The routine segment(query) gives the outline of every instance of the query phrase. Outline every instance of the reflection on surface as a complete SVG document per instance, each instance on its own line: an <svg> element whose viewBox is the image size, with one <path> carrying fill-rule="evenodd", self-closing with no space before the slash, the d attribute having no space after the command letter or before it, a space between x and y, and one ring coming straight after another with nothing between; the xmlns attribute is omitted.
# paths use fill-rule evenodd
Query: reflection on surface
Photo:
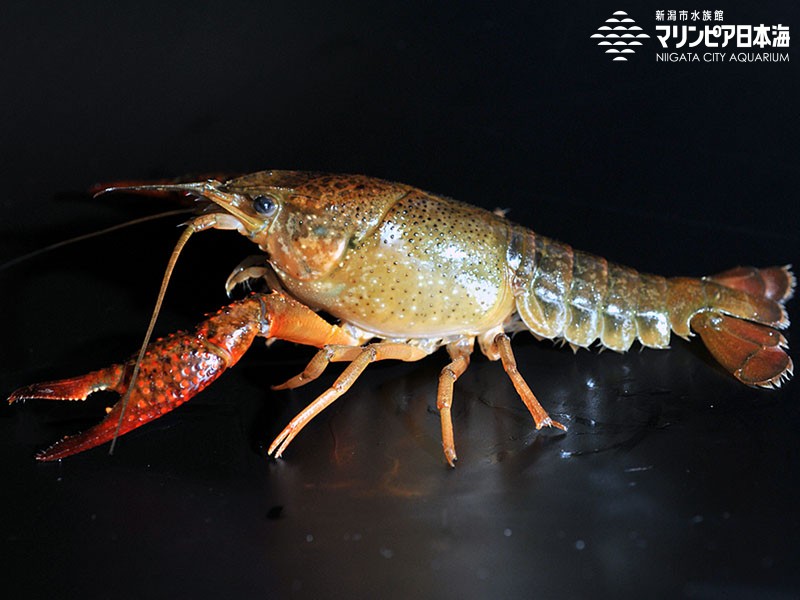
<svg viewBox="0 0 800 600"><path fill-rule="evenodd" d="M675 494L694 480L695 458L712 444L702 410L714 402L707 394L738 390L682 346L672 352L636 351L627 355L559 352L541 344L516 344L522 370L544 405L571 428L567 434L538 433L499 365L478 359L458 383L453 414L460 460L455 470L446 468L441 457L438 416L434 408L436 380L441 365L434 358L416 365L390 365L367 371L359 385L292 445L285 460L270 464L270 493L281 499L285 515L269 532L269 542L285 549L296 564L315 564L321 571L312 576L299 566L287 570L285 585L313 593L324 591L320 580L336 580L348 589L379 590L384 577L391 577L398 597L425 589L443 595L524 595L534 588L544 596L579 594L589 584L600 591L635 585L645 570L655 579L671 580L675 551L694 536L711 536L719 546L737 535L727 524L738 501L709 490L701 493L707 513L698 517L697 493ZM288 408L286 418L302 404L297 397ZM688 547L687 552L705 553L702 544Z"/></svg>
<svg viewBox="0 0 800 600"><path fill-rule="evenodd" d="M682 341L671 351L570 353L521 335L513 341L521 371L547 410L570 428L567 433L538 431L499 364L478 357L455 386L454 422L459 461L455 470L444 466L435 398L439 370L448 361L442 351L418 364L373 364L347 394L306 427L279 461L265 459L263 448L280 429L335 378L338 366L319 381L290 392L271 392L266 384L302 367L307 358L305 351L257 349L207 392L151 425L125 437L116 456L109 458L102 448L44 468L28 460L31 452L53 437L74 430L74 423L51 421L44 430L36 416L48 413L50 407L27 403L12 446L16 470L6 478L12 489L17 479L34 482L65 508L42 514L35 503L19 505L11 538L21 540L15 560L32 560L44 543L66 545L85 539L93 565L92 584L108 584L120 560L148 553L155 538L176 569L193 569L186 547L209 547L224 572L244 573L229 585L245 597L255 592L330 596L332 588L350 594L408 597L419 595L528 597L533 589L543 597L600 594L639 585L642 577L675 591L676 577L708 589L702 578L762 564L779 564L791 555L789 538L763 540L760 533L792 510L794 499L781 488L779 473L792 467L785 448L798 418L796 406L780 402L781 391L760 404L766 393L750 391L720 372ZM83 572L87 550L82 555L65 553L54 569L64 579ZM203 592L212 575L199 572L193 581L181 583L181 593ZM773 435L760 433L767 422Z"/></svg>
<svg viewBox="0 0 800 600"><path fill-rule="evenodd" d="M544 405L570 428L566 434L549 430L535 431L531 418L498 364L478 358L457 384L453 412L457 447L460 459L454 472L444 468L435 398L438 374L445 358L437 355L414 365L375 365L362 376L362 381L302 433L284 459L274 464L306 474L308 489L345 491L353 496L424 497L436 492L441 485L476 477L495 490L502 489L502 481L494 481L504 464L530 472L563 464L565 459L632 448L650 433L669 426L672 419L681 418L671 387L677 379L673 371L681 371L695 358L684 352L677 360L664 353L650 352L625 356L582 352L577 356L527 344L518 350L520 364L531 363L523 370ZM292 391L290 404L273 427L277 428L326 386L326 382ZM635 377L631 372L644 369L643 378Z"/></svg>

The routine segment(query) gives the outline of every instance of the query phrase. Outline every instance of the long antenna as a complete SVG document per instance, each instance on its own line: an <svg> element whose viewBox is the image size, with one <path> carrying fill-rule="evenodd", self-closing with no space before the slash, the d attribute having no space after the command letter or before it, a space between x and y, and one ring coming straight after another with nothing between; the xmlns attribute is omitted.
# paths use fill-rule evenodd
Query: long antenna
<svg viewBox="0 0 800 600"><path fill-rule="evenodd" d="M143 342L136 359L126 391L121 400L122 408L109 451L109 455L113 454L131 394L140 370L143 359L154 330L155 326L171 276L181 252L191 235L214 225L215 219L213 214L206 214L198 217L188 223L186 228L182 233L173 250L166 268L154 308Z"/></svg>
<svg viewBox="0 0 800 600"><path fill-rule="evenodd" d="M38 256L65 246L110 233L128 227L154 220L171 216L195 212L191 207L186 209L177 209L135 219L121 223L96 231L80 235L48 245L10 260L4 263L0 264L0 271L4 270Z"/></svg>

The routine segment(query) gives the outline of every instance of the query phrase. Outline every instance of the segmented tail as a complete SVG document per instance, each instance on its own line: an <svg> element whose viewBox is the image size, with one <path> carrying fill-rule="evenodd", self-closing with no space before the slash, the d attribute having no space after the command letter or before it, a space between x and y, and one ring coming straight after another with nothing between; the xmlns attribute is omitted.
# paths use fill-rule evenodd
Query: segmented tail
<svg viewBox="0 0 800 600"><path fill-rule="evenodd" d="M784 336L777 329L788 328L789 320L783 304L793 296L796 281L788 265L759 269L751 267L739 267L703 279L704 284L708 282L745 293L736 300L746 306L745 310L732 311L731 307L717 304L714 308L697 313L690 320L691 329L697 332L715 359L738 379L747 385L763 387L778 387L793 375L793 362L786 352L788 345Z"/></svg>
<svg viewBox="0 0 800 600"><path fill-rule="evenodd" d="M646 347L668 348L671 332L687 339L695 331L722 366L748 386L777 387L792 375L793 363L786 352L787 340L777 331L789 327L789 320L784 304L793 294L796 282L789 265L764 268L739 267L705 278L674 277L668 279L621 266L518 227L511 237L508 262L515 267L514 281L517 312L525 327L540 338L564 338L573 348L588 347L598 339L603 346L622 352L627 351L637 338Z"/></svg>

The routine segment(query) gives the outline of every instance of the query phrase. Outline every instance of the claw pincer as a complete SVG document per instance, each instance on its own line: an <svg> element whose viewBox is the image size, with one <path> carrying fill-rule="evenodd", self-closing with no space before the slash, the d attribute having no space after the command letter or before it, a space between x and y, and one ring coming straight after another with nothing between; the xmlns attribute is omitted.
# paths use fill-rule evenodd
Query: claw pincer
<svg viewBox="0 0 800 600"><path fill-rule="evenodd" d="M114 405L101 423L79 434L65 438L35 456L40 461L57 460L96 446L134 429L176 408L210 385L228 368L236 364L255 338L268 324L263 321L263 302L255 295L227 306L198 326L193 333L179 332L159 340L149 346L127 401L121 400ZM25 386L11 394L9 402L25 399L84 400L91 393L104 390L114 391L124 396L128 392L134 363L133 359L123 364L118 364L74 378ZM121 422L119 415L125 410Z"/></svg>
<svg viewBox="0 0 800 600"><path fill-rule="evenodd" d="M104 390L114 391L124 397L109 410L103 422L81 433L65 438L35 456L40 461L58 460L105 443L165 414L189 400L216 380L224 371L237 363L256 337L277 338L322 348L325 344L354 344L353 338L342 329L327 322L307 307L281 292L274 291L268 294L254 294L226 306L200 324L193 333L177 332L150 344L139 367L139 372L130 390L135 359L78 377L26 386L10 394L9 403L24 399L83 400L91 393Z"/></svg>

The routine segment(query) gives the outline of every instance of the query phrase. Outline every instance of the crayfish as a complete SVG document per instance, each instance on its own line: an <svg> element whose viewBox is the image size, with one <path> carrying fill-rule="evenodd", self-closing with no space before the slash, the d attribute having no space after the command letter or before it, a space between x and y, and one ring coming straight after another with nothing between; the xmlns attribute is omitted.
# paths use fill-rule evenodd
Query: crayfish
<svg viewBox="0 0 800 600"><path fill-rule="evenodd" d="M144 346L138 357L80 377L25 386L11 394L10 402L30 398L57 400L83 399L97 390L114 390L123 396L101 423L78 435L67 437L36 456L39 461L57 460L111 440L158 417L192 398L236 363L257 337L284 340L320 348L304 370L276 388L297 388L319 377L332 361L348 364L332 385L289 422L267 451L279 458L305 425L344 393L371 363L384 360L418 361L444 346L451 359L439 376L437 398L445 460L453 467L456 455L451 412L454 384L468 367L475 342L489 359L500 361L537 427L565 428L547 414L517 369L508 334L527 329L539 338L561 339L576 349L598 344L623 353L637 340L648 348L668 348L671 332L686 339L696 331L716 360L737 379L750 386L775 387L793 374L786 341L779 331L790 325L784 306L796 283L788 266L763 268L739 267L713 276L698 278L667 278L637 272L540 235L497 214L405 185L362 176L283 171L266 171L230 179L116 187L131 192L188 194L198 200L199 212L189 223L178 248L195 232L211 228L235 230L256 244L263 254L237 268L228 280L228 288L252 279L264 279L271 291L253 294L227 305L191 332L174 334ZM339 321L332 323L316 313L320 310Z"/></svg>

